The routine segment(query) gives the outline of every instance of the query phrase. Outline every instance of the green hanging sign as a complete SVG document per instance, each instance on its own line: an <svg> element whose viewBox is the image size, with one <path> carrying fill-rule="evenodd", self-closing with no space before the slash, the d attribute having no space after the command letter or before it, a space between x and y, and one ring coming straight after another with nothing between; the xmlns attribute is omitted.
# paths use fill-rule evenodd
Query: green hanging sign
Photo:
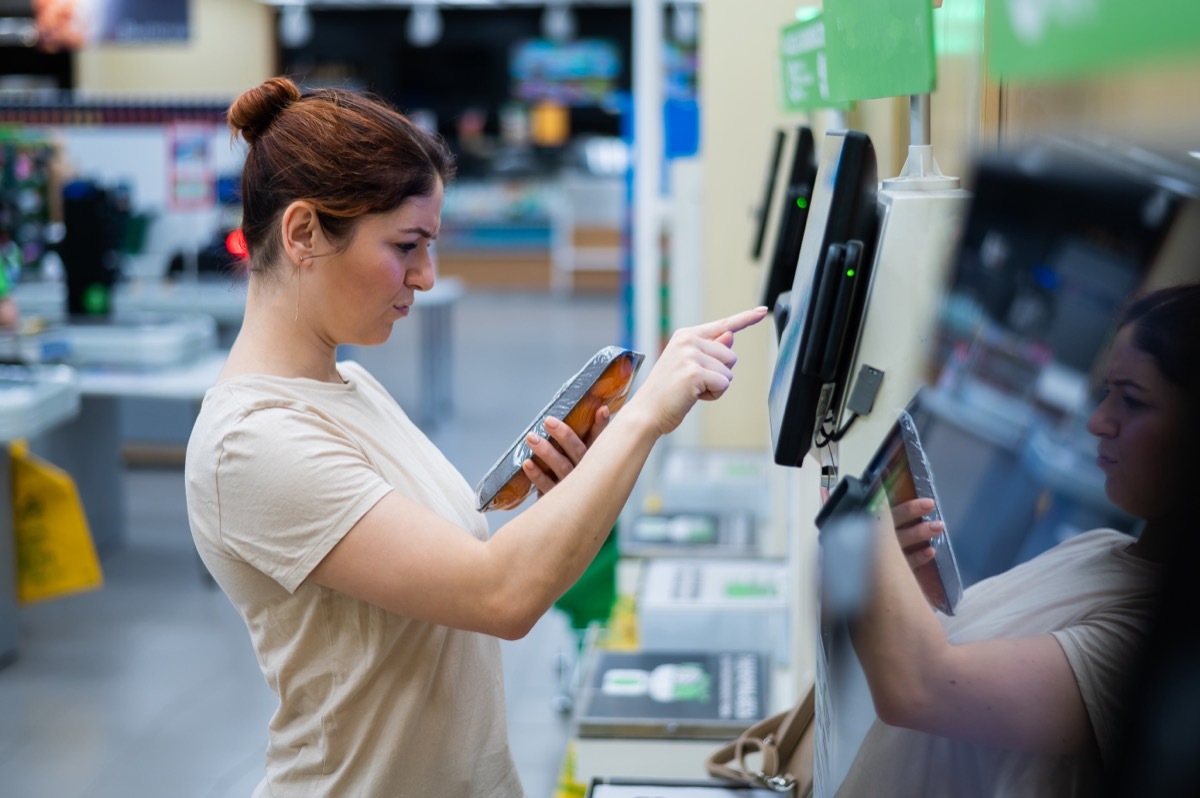
<svg viewBox="0 0 1200 798"><path fill-rule="evenodd" d="M818 14L783 29L780 42L781 66L784 109L791 111L807 111L839 105L830 99L825 50L825 31L823 19Z"/></svg>
<svg viewBox="0 0 1200 798"><path fill-rule="evenodd" d="M932 0L823 0L829 90L831 99L844 103L867 99L931 93L935 87L936 79Z"/></svg>
<svg viewBox="0 0 1200 798"><path fill-rule="evenodd" d="M1118 66L1175 54L1200 52L1200 4L1192 0L991 0L987 12L987 67L990 75L997 78L1041 78L1075 76L1113 70Z"/></svg>

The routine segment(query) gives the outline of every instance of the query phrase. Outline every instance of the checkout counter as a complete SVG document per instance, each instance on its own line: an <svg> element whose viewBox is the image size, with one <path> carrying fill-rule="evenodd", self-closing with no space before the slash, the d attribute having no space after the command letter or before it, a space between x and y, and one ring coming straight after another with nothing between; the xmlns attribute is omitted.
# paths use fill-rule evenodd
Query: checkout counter
<svg viewBox="0 0 1200 798"><path fill-rule="evenodd" d="M216 346L216 322L210 317L196 314L171 316L127 314L110 318L69 322L42 332L41 337L65 340L67 362L76 369L81 397L79 414L70 421L31 439L31 450L70 473L77 485L97 551L102 557L119 548L124 538L125 514L122 443L121 402L126 398L142 401L181 401L189 403L192 415L206 390L214 383L227 354Z"/></svg>
<svg viewBox="0 0 1200 798"><path fill-rule="evenodd" d="M66 423L78 413L80 401L79 387L73 369L57 366L0 366L0 439L6 447L0 462L0 484L12 486L12 475L8 446L15 440L32 438L46 433ZM12 490L0 490L0 668L9 663L17 656L19 646L16 566ZM0 340L0 345L16 344L12 337Z"/></svg>
<svg viewBox="0 0 1200 798"><path fill-rule="evenodd" d="M454 403L453 310L465 293L465 283L454 277L441 277L431 291L419 294L413 309L413 317L417 327L415 355L417 365L413 380L419 387L412 416L421 425L435 425L447 419ZM240 328L245 309L246 282L233 280L182 279L178 281L142 281L118 283L112 291L113 317L117 319L150 315L168 316L199 315L210 317L215 323L216 346L227 350ZM14 285L13 295L24 317L39 316L51 321L61 321L65 316L65 287L62 283L34 282ZM371 358L393 357L398 335L394 335L388 345L373 348L345 347L338 355L344 359L360 359L369 369ZM138 406L143 415L155 412L153 408ZM398 385L387 388L400 398ZM127 412L122 419L128 423L133 417Z"/></svg>

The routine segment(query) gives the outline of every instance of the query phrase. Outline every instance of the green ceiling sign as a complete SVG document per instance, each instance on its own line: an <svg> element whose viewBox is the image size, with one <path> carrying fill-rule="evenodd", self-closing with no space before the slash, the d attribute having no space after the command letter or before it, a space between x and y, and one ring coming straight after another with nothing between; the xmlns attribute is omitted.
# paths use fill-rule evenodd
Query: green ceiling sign
<svg viewBox="0 0 1200 798"><path fill-rule="evenodd" d="M936 81L932 0L825 0L823 13L830 98L840 102L929 93L934 89Z"/></svg>
<svg viewBox="0 0 1200 798"><path fill-rule="evenodd" d="M1188 52L1200 52L1200 4L1193 0L990 0L987 14L988 72L998 78L1031 78L1073 76L1114 70L1117 66Z"/></svg>
<svg viewBox="0 0 1200 798"><path fill-rule="evenodd" d="M819 14L783 28L780 43L783 97L784 108L791 111L806 111L838 105L830 99L828 73L825 51L825 30L823 18Z"/></svg>

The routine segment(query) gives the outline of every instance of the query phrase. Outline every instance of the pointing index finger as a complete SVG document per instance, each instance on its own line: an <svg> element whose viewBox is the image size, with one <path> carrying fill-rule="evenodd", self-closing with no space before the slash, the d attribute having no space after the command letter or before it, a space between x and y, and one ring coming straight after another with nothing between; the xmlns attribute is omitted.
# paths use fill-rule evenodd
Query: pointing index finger
<svg viewBox="0 0 1200 798"><path fill-rule="evenodd" d="M695 329L698 334L706 338L715 338L725 332L736 332L754 325L761 321L767 314L768 310L767 306L760 306L718 320L699 325Z"/></svg>

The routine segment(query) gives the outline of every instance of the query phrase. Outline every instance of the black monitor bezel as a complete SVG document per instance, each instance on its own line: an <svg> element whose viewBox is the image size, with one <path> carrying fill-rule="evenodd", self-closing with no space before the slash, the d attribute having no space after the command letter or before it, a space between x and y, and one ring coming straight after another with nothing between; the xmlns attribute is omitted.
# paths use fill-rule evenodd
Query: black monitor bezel
<svg viewBox="0 0 1200 798"><path fill-rule="evenodd" d="M862 248L860 274L854 279L869 282L878 225L877 192L877 163L870 137L858 131L828 131L822 147L836 147L836 151L821 151L808 221L820 224L818 211L825 210L825 228L818 239L816 230L806 230L793 284L790 318L781 336L779 352L771 382L768 403L774 461L781 465L800 467L813 444L813 439L827 407L835 407L844 391L854 345L843 343L834 382L829 382L800 368L809 347L819 347L823 353L827 342L824 331L813 332L812 321L816 316L817 288L821 285L830 245L858 241ZM868 290L858 290L855 306L850 309L844 335L857 336L861 327ZM828 191L827 206L819 208L818 192Z"/></svg>
<svg viewBox="0 0 1200 798"><path fill-rule="evenodd" d="M756 222L751 248L751 261L759 261L762 257L774 196L779 177L779 168L782 158L786 135L784 130L776 129L772 138L771 152L763 182L762 194L759 203L754 212L754 218Z"/></svg>
<svg viewBox="0 0 1200 798"><path fill-rule="evenodd" d="M811 129L805 126L797 126L793 137L792 158L775 235L774 245L763 287L761 304L773 309L779 295L792 288L803 239L816 178L815 142Z"/></svg>

